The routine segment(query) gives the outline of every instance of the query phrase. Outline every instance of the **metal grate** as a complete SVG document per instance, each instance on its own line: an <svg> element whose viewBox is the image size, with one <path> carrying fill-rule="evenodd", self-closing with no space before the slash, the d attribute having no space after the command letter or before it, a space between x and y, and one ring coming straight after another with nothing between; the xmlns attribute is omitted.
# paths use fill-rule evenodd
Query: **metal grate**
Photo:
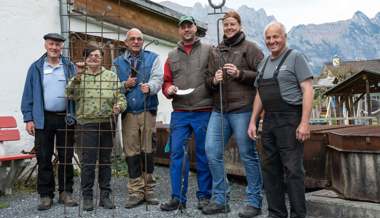
<svg viewBox="0 0 380 218"><path fill-rule="evenodd" d="M122 32L127 32L119 26L113 26L109 29L110 24L106 20L116 20L120 19L120 14L121 0L113 1L101 11L94 10L99 2L90 0L60 0L60 13L62 34L67 38L64 49L64 55L69 56L73 63L86 61L82 51L89 46L99 47L104 53L101 66L109 70L113 68L112 63L114 59L125 50L124 44L121 40L123 37ZM112 158L118 158L121 153L120 140L116 140L117 132L116 127L120 122L120 117L111 113L103 114L95 114L109 122L99 122L92 124L90 128L86 125L79 125L74 129L68 128L60 130L65 132L67 138L70 131L75 131L75 144L74 148L79 160L73 163L82 173L84 168L95 167L94 187L95 191L93 195L95 202L95 214L98 206L98 201L100 194L99 179L98 181L100 168L105 166L112 167ZM116 94L104 96L107 93L120 93L119 84L118 80L109 81L100 79L92 81L84 79L81 86L75 87L75 92L79 93L79 97L82 104L91 101L98 104L100 109L109 102L116 102ZM96 150L96 161L92 163L83 163L83 155L90 153L94 153L92 149ZM106 150L111 150L111 162L100 163L100 155L103 155ZM82 201L82 187L79 191L79 196L80 205L78 208L78 217L81 217L83 212ZM81 111L76 111L76 116L89 116L88 110L83 107ZM101 143L105 136L108 138L110 133L112 138L111 145L106 145ZM66 155L68 149L73 148L66 144L63 147ZM115 194L111 191L111 199L115 206ZM66 175L66 167L72 163L58 163L58 165L64 165ZM117 217L117 210L113 210L112 217ZM111 189L114 189L114 183L111 175ZM68 214L65 206L64 211L64 215L66 218ZM89 96L89 91L97 96ZM85 140L92 136L93 140Z"/></svg>

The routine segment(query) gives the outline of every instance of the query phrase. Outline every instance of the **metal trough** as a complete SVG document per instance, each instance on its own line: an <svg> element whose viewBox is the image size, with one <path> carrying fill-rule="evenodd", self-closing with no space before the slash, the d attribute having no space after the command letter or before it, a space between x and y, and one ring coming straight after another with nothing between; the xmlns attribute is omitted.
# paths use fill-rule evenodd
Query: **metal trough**
<svg viewBox="0 0 380 218"><path fill-rule="evenodd" d="M326 147L328 144L328 138L327 134L330 130L351 127L349 126L337 125L333 126L325 125L311 125L311 139L305 142L305 147L304 162L306 174L305 182L306 188L322 188L326 187L330 184L327 173L326 164ZM244 168L240 160L238 148L233 136L226 146L225 157L225 166L228 174L239 176L245 176ZM165 153L164 149L168 139L169 133L169 125L157 124L157 132L158 146L156 152L156 163L165 165L169 165L169 153ZM195 169L195 159L193 154L195 154L194 147L194 140L190 138L190 149L189 147L190 160L192 169ZM262 147L261 145L260 130L257 142L257 149L260 154L262 154Z"/></svg>
<svg viewBox="0 0 380 218"><path fill-rule="evenodd" d="M359 127L355 127L333 130L328 134L329 142L327 155L328 163L328 171L331 181L332 188L339 192L344 198L348 199L377 202L380 203L380 126L363 126Z"/></svg>
<svg viewBox="0 0 380 218"><path fill-rule="evenodd" d="M225 157L225 165L227 173L238 176L245 176L244 169L240 161L238 148L233 137L226 146ZM167 143L170 132L169 125L157 123L156 127L157 129L157 144L155 160L156 164L169 165L170 163L170 154L165 152L165 147ZM194 137L192 136L189 140L188 152L190 159L190 167L194 170L196 166L195 153L195 146Z"/></svg>
<svg viewBox="0 0 380 218"><path fill-rule="evenodd" d="M347 125L311 125L311 136L309 140L305 141L304 146L304 157L305 179L305 186L308 188L323 188L328 187L330 183L327 175L326 160L326 147L328 144L328 135L327 135L330 130L338 129L351 127Z"/></svg>

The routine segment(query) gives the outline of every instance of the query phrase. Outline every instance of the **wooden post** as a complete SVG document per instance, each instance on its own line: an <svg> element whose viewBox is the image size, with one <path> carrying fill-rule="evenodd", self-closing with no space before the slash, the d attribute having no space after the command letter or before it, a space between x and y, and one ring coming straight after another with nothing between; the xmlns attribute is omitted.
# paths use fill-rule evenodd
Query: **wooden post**
<svg viewBox="0 0 380 218"><path fill-rule="evenodd" d="M367 100L368 116L372 116L371 98L370 97L370 87L368 78L365 78L366 84L366 90Z"/></svg>
<svg viewBox="0 0 380 218"><path fill-rule="evenodd" d="M369 81L367 77L365 77L366 85L366 95L367 99L368 117L371 117L372 115L372 107L371 103L370 90L370 86ZM372 119L369 119L369 125L372 125Z"/></svg>
<svg viewBox="0 0 380 218"><path fill-rule="evenodd" d="M351 96L353 95L349 96L347 100L348 110L348 117L352 117L356 116L354 114L355 109L353 103L353 96ZM355 120L349 120L349 122L348 120L349 124L355 124Z"/></svg>

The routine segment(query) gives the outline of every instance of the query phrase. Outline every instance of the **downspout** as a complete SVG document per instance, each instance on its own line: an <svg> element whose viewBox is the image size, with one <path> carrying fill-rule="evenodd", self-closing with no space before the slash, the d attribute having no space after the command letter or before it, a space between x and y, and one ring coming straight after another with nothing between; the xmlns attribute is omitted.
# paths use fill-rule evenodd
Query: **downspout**
<svg viewBox="0 0 380 218"><path fill-rule="evenodd" d="M64 38L65 38L65 43L66 41L63 51L63 56L69 57L69 43L70 45L69 38L69 22L68 9L68 5L70 0L59 0L60 17L61 33Z"/></svg>

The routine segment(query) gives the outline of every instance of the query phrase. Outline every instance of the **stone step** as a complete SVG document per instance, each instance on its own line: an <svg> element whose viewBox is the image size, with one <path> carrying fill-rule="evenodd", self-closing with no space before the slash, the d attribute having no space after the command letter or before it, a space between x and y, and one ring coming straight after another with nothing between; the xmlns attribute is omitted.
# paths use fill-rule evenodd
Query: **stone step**
<svg viewBox="0 0 380 218"><path fill-rule="evenodd" d="M333 191L329 190L320 190L318 191L309 193L306 195L308 214L308 216L315 218L380 218L380 204L368 202L357 201L353 201L340 198L338 194Z"/></svg>

